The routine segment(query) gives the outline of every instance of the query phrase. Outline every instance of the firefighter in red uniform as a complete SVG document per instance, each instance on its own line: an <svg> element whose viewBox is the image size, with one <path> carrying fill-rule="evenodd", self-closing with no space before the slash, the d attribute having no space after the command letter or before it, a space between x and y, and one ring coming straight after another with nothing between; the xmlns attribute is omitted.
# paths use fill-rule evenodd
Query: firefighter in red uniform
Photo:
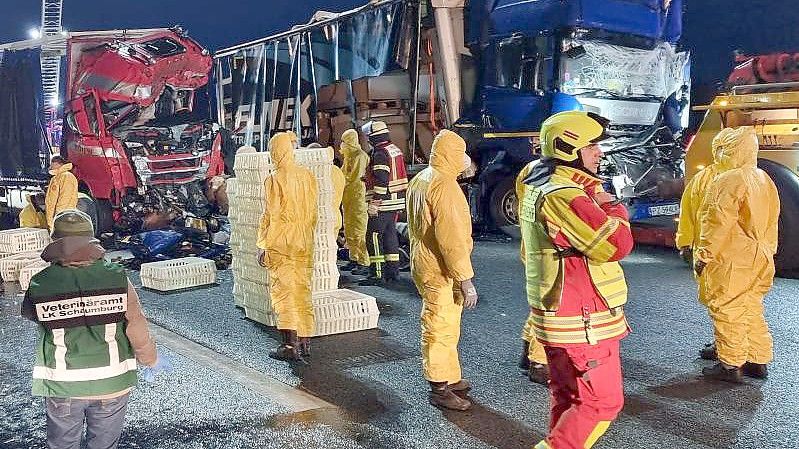
<svg viewBox="0 0 799 449"><path fill-rule="evenodd" d="M629 333L623 309L627 296L627 288L623 272L618 262L632 250L633 244L626 208L604 189L596 175L602 154L597 143L605 137L606 120L593 113L571 111L555 114L543 123L540 136L542 160L532 170L524 182L528 185L520 209L520 221L526 256L527 295L531 310L532 325L537 339L544 345L550 371L551 415L548 437L536 445L536 449L564 449L591 448L605 432L621 410L624 402L619 346L620 340Z"/></svg>
<svg viewBox="0 0 799 449"><path fill-rule="evenodd" d="M368 220L366 241L370 259L370 274L360 285L373 285L390 286L398 280L399 272L399 243L396 225L400 213L405 210L405 196L408 184L404 157L402 151L390 141L388 128L384 122L370 121L361 128L362 132L368 136L372 149L365 179L369 218Z"/></svg>

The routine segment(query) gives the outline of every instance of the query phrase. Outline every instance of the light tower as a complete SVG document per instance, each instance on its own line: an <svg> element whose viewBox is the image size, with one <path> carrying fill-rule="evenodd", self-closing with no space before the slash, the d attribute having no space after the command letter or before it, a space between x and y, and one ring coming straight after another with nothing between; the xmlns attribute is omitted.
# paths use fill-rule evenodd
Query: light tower
<svg viewBox="0 0 799 449"><path fill-rule="evenodd" d="M60 130L58 124L58 111L61 100L59 96L60 92L60 75L61 61L64 51L64 45L56 39L54 43L52 38L62 33L62 6L63 0L42 0L41 17L41 26L40 35L43 42L40 59L45 118L47 126L47 132L49 143L55 146Z"/></svg>

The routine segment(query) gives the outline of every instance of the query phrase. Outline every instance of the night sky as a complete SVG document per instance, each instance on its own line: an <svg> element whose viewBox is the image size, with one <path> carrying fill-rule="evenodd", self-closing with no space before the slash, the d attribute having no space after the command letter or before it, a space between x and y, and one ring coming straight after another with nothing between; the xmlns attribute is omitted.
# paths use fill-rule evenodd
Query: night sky
<svg viewBox="0 0 799 449"><path fill-rule="evenodd" d="M340 11L364 4L368 0L237 0L233 1L187 0L64 0L64 28L71 30L160 27L180 24L203 45L212 50L265 36L285 29L294 24L306 22L314 10ZM747 52L765 52L781 50L799 51L799 10L796 6L796 0L750 0L743 2L733 2L729 0L686 0L688 9L685 21L684 42L693 52L694 85L706 85L705 91L726 77L732 64L732 51L739 48ZM7 42L26 38L28 29L39 25L40 0L0 0L3 12L0 16L0 42Z"/></svg>

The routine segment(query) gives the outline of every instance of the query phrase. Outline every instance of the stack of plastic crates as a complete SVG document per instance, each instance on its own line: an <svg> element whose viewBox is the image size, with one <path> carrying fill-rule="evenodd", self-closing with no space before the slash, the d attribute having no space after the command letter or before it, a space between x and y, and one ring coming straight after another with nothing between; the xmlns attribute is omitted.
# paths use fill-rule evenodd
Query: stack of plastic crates
<svg viewBox="0 0 799 449"><path fill-rule="evenodd" d="M19 280L20 276L20 272L22 268L34 262L41 261L40 255L41 251L33 251L7 255L0 259L0 274L4 282L15 282Z"/></svg>
<svg viewBox="0 0 799 449"><path fill-rule="evenodd" d="M257 258L258 249L256 246L258 229L265 206L264 181L274 171L269 152L260 153L240 153L236 155L234 169L236 174L234 192L228 191L230 206L228 215L231 225L231 236L230 243L233 256L232 270L234 277L233 297L235 305L244 309L248 318L272 327L275 323L268 290L268 277L267 270L259 265Z"/></svg>
<svg viewBox="0 0 799 449"><path fill-rule="evenodd" d="M216 266L213 260L195 257L185 257L176 259L142 264L140 273L143 287L163 292L168 291L180 290L214 284L216 280Z"/></svg>
<svg viewBox="0 0 799 449"><path fill-rule="evenodd" d="M35 259L22 267L19 272L19 283L23 291L27 290L30 284L32 277L49 266L51 264L40 259Z"/></svg>
<svg viewBox="0 0 799 449"><path fill-rule="evenodd" d="M0 231L0 253L11 254L18 254L24 252L42 251L51 241L49 233L46 229L32 228L20 228Z"/></svg>

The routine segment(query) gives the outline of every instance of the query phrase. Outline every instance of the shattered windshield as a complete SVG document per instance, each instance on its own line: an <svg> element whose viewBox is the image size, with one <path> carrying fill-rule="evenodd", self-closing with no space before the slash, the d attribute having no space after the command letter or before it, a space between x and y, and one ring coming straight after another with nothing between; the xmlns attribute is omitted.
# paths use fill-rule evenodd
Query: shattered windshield
<svg viewBox="0 0 799 449"><path fill-rule="evenodd" d="M600 98L649 98L662 100L678 89L683 83L683 68L687 54L677 53L671 45L663 42L651 50L640 49L608 44L604 42L574 39L566 39L563 43L563 51L560 64L560 87L562 92L572 95Z"/></svg>

